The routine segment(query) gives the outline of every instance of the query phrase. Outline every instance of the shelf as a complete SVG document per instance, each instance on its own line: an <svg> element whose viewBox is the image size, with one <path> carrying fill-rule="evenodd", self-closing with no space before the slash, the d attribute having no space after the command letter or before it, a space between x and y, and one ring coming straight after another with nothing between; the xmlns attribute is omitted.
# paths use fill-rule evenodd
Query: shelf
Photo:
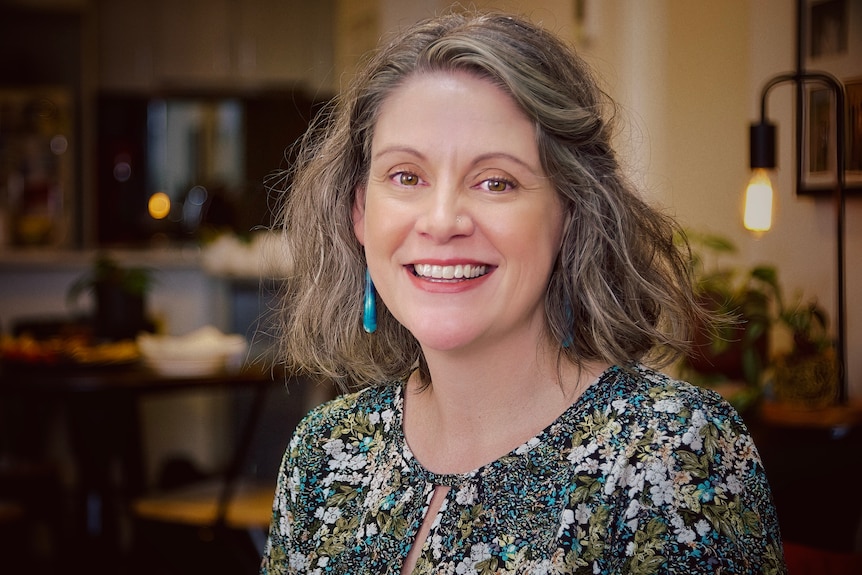
<svg viewBox="0 0 862 575"><path fill-rule="evenodd" d="M161 269L199 269L201 262L201 250L197 246L150 249L84 249L80 250L62 249L0 249L0 272L29 272L70 270L74 271L87 269L91 265L98 254L106 253L127 265L150 267Z"/></svg>

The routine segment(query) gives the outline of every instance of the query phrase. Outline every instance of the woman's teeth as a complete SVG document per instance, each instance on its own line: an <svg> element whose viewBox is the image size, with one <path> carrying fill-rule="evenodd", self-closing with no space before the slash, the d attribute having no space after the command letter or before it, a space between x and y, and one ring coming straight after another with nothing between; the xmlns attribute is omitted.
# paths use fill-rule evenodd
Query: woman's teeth
<svg viewBox="0 0 862 575"><path fill-rule="evenodd" d="M435 279L470 279L479 277L487 273L487 266L483 265L472 265L468 264L460 265L450 265L446 266L427 264L414 264L414 270L417 276Z"/></svg>

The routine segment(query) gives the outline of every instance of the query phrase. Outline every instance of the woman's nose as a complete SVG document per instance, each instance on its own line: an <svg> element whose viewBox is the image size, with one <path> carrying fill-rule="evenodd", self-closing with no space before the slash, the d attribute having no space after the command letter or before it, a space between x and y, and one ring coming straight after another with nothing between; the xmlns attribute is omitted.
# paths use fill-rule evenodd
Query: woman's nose
<svg viewBox="0 0 862 575"><path fill-rule="evenodd" d="M428 200L423 207L423 211L417 221L417 231L433 239L439 243L445 242L454 237L471 235L473 228L473 221L470 216L468 207L462 196L455 188L437 188L428 194Z"/></svg>

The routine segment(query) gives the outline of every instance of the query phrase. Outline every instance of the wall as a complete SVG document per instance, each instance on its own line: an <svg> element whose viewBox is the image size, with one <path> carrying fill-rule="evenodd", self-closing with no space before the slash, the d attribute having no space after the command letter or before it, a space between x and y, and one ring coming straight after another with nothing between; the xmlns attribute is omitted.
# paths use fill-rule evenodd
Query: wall
<svg viewBox="0 0 862 575"><path fill-rule="evenodd" d="M620 129L615 145L648 199L681 221L682 225L717 231L740 239L739 194L746 180L748 104L747 75L747 3L741 0L697 4L676 0L654 0L636 3L619 0L589 4L595 9L592 41L585 48L585 54L600 75L607 91L618 102Z"/></svg>
<svg viewBox="0 0 862 575"><path fill-rule="evenodd" d="M748 178L748 125L759 118L760 88L775 74L792 70L795 65L795 3L782 0L693 3L682 0L652 0L648 2L613 0L587 3L591 40L583 50L603 79L608 91L621 105L622 120L631 125L618 136L617 145L630 164L635 180L642 184L646 196L691 229L721 233L738 244L740 265L762 263L776 265L786 296L815 297L835 318L835 227L833 202L794 195L792 87L775 89L769 99L769 117L779 125L777 197L778 205L774 229L758 238L745 230L741 224L742 192ZM862 203L859 198L847 201L846 278L850 397L862 397L862 306L853 300L862 289L862 271L851 263L859 259L862 240ZM775 347L780 349L788 343L776 337Z"/></svg>

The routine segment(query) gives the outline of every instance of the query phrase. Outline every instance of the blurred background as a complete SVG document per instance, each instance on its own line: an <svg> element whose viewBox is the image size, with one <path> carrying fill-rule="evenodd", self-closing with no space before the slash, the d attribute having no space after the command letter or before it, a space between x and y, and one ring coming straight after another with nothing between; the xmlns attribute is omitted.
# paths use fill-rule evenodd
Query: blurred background
<svg viewBox="0 0 862 575"><path fill-rule="evenodd" d="M245 337L257 365L266 365L273 351L267 322L287 260L268 230L281 173L290 164L291 148L317 110L339 92L360 59L393 29L451 8L449 1L435 0L0 0L0 330L17 346L24 326L95 313L95 290L70 299L70 287L91 276L100 255L122 267L149 270L152 279L145 292L147 330L165 336L182 336L206 326ZM523 13L573 43L594 67L603 87L619 104L618 150L644 196L691 230L702 265L748 282L750 270L763 266L775 273L785 300L814 301L835 329L835 206L828 193L795 194L794 89L776 89L769 101L769 116L779 124L775 222L770 232L754 234L742 226L743 191L750 175L748 125L759 118L762 86L771 77L796 67L797 4L789 0L690 2L683 0L488 0L468 4ZM190 388L178 393L136 395L133 411L140 416L142 493L159 486L167 468L209 475L230 463L253 398L228 389ZM809 0L802 3L806 17L807 66L826 69L847 84L857 123L862 65L862 0ZM860 200L858 190L862 165L849 163L854 190L846 200L847 394L852 403L862 399L862 312L856 297L862 289ZM708 370L705 381L726 384L741 411L775 395L771 375L778 356L793 350L795 332L770 325L770 336L756 373ZM797 452L813 434L827 439L811 448L826 455L809 472L846 462L831 480L844 481L861 464L858 411L844 409L836 421L775 449ZM331 388L295 383L293 396L276 392L270 420L284 417L281 435L260 450L258 466L271 471L298 414L334 393ZM62 510L64 493L75 489L76 472L63 417L46 408L40 448L60 466L59 479L43 492ZM841 552L859 551L859 500L837 504L850 510L846 521L817 540L786 513L787 532L800 542ZM37 526L35 561L27 572L53 571L57 541ZM134 529L120 525L120 557L134 547ZM9 446L22 424L5 413L4 444ZM37 399L63 412L71 397L44 394ZM806 396L801 406L830 407L833 397ZM9 392L0 398L16 412L20 396ZM16 387L41 378L16 371ZM705 374L685 364L678 368L692 379ZM793 501L797 483L776 491ZM117 558L111 572L133 569ZM765 427L763 445L773 442ZM751 415L753 428L763 420Z"/></svg>

